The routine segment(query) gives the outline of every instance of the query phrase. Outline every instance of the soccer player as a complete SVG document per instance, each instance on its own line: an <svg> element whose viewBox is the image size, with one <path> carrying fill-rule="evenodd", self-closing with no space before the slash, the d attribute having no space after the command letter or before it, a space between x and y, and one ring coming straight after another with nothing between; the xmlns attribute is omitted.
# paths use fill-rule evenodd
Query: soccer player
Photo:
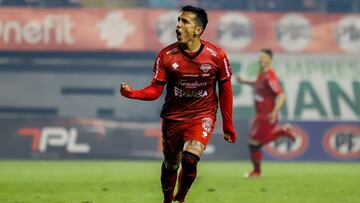
<svg viewBox="0 0 360 203"><path fill-rule="evenodd" d="M167 93L161 114L162 122L163 153L164 159L161 170L161 181L164 203L169 203L173 201L184 202L185 197L197 175L197 164L207 145L213 133L219 100L223 123L224 139L233 144L236 140L236 133L233 127L232 116L232 104L233 100L231 80L232 71L227 56L223 50L200 38L205 29L208 22L206 11L200 8L191 6L183 6L180 11L176 27L177 42L162 49L158 54L155 60L153 70L153 78L150 85L140 90L136 90L124 82L120 87L121 94L128 98L144 100L155 100L162 94L165 84ZM178 179L178 192L173 196L180 163L182 167ZM216 89L217 84L219 92L217 96Z"/></svg>
<svg viewBox="0 0 360 203"><path fill-rule="evenodd" d="M256 81L251 81L245 80L238 76L236 78L237 82L250 85L255 88L255 101L256 115L251 128L249 144L250 152L250 158L253 164L253 171L244 175L247 177L257 177L261 176L261 166L262 154L261 150L262 146L276 139L281 136L287 136L291 141L295 141L295 136L289 124L282 127L277 128L277 126L279 111L284 103L285 99L282 88L279 83L279 80L275 72L271 67L272 63L273 53L271 49L262 49L260 53L259 60L260 69Z"/></svg>

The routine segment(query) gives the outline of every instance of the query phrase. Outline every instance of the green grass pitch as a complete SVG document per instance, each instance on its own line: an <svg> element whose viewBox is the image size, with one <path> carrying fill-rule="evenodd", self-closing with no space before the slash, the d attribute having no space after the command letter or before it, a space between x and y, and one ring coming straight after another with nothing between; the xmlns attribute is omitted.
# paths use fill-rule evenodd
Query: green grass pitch
<svg viewBox="0 0 360 203"><path fill-rule="evenodd" d="M159 178L161 162L157 161L6 161L2 160L0 164L0 203L162 203L162 196ZM198 177L190 191L186 203L360 203L360 163L319 163L265 162L263 165L264 177L255 179L244 179L242 175L250 169L250 164L246 162L219 162L201 161L198 170Z"/></svg>

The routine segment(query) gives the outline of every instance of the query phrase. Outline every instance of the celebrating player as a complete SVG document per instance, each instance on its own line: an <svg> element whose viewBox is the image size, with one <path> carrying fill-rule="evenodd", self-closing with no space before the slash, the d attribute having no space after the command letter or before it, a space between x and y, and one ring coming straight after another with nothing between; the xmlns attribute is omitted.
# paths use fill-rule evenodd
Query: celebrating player
<svg viewBox="0 0 360 203"><path fill-rule="evenodd" d="M287 136L291 141L295 141L295 136L291 129L291 125L286 125L283 127L276 129L279 111L284 103L285 98L277 76L275 72L271 67L273 54L271 49L262 49L259 58L260 69L256 81L248 81L243 79L239 76L236 77L237 82L250 85L255 88L255 101L256 115L252 125L249 142L250 152L250 158L253 164L254 169L249 173L245 174L245 177L257 177L261 176L261 166L262 154L261 150L262 146L276 139L281 136Z"/></svg>
<svg viewBox="0 0 360 203"><path fill-rule="evenodd" d="M161 114L162 122L163 151L164 157L161 172L161 181L164 203L175 201L184 202L187 193L196 177L197 171L197 164L206 147L213 133L218 105L218 96L216 92L216 83L219 87L219 97L223 123L224 140L232 143L236 142L236 133L233 127L232 118L232 105L233 99L231 83L231 70L229 61L224 51L210 43L200 39L208 22L206 10L188 5L181 8L176 27L177 42L162 49L158 54L154 63L153 78L150 85L140 90L136 90L123 82L120 87L121 94L128 98L144 100L155 100L162 94L165 84L167 93ZM181 168L178 180L178 191L174 197L173 194L178 174L178 169L181 162Z"/></svg>

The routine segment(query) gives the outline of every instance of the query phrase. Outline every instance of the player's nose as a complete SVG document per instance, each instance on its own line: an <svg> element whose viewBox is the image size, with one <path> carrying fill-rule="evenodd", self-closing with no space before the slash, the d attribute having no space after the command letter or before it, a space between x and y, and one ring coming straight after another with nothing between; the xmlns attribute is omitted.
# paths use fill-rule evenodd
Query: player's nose
<svg viewBox="0 0 360 203"><path fill-rule="evenodd" d="M182 21L180 20L178 20L176 26L178 30L179 27L180 29L182 25Z"/></svg>

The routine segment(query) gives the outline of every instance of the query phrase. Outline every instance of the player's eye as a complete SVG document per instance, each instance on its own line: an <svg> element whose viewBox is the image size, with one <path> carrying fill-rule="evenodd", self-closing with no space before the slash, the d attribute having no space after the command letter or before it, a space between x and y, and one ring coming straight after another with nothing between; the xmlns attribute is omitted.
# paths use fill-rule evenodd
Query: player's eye
<svg viewBox="0 0 360 203"><path fill-rule="evenodd" d="M183 18L178 18L178 23L180 21L184 24L188 24L189 22L187 19Z"/></svg>

